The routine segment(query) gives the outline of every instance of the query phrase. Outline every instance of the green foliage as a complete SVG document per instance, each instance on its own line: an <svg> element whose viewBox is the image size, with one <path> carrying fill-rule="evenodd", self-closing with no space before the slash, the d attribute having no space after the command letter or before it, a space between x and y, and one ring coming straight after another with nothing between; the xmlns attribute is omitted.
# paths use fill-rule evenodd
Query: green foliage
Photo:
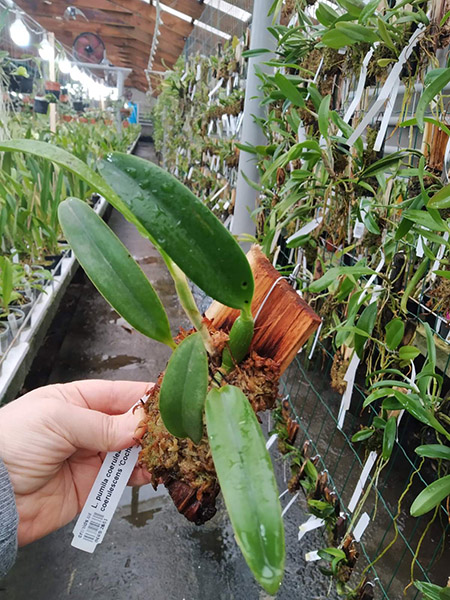
<svg viewBox="0 0 450 600"><path fill-rule="evenodd" d="M114 153L101 163L100 170L106 180L125 204L142 229L147 232L153 243L173 260L188 277L209 295L222 303L234 308L245 309L250 306L254 288L253 277L247 260L236 241L204 204L199 201L186 187L169 174L154 164L134 156Z"/></svg>
<svg viewBox="0 0 450 600"><path fill-rule="evenodd" d="M194 443L198 444L203 436L203 414L208 385L208 361L206 351L199 333L194 333L186 338L179 344L169 360L161 387L159 408L165 425L169 432L180 438L189 437Z"/></svg>
<svg viewBox="0 0 450 600"><path fill-rule="evenodd" d="M265 441L255 415L248 401L240 389L227 385L218 389L212 389L208 394L206 402L206 423L214 462L237 541L245 558L257 579L268 593L275 594L279 587L283 573L285 556L283 523L281 517L281 509L270 457L265 447Z"/></svg>
<svg viewBox="0 0 450 600"><path fill-rule="evenodd" d="M127 249L98 215L84 202L75 198L63 201L59 208L60 222L66 237L86 273L99 291L117 312L137 330L149 337L164 343L173 348L174 346L166 313L154 289L139 266L131 256Z"/></svg>

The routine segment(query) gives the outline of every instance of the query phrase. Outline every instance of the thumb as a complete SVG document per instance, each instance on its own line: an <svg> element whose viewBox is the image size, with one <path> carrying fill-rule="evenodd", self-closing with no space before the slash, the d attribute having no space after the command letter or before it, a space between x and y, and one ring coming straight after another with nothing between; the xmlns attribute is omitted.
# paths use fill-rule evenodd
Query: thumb
<svg viewBox="0 0 450 600"><path fill-rule="evenodd" d="M142 416L141 409L137 409L134 413L130 411L121 415L110 415L97 411L72 405L66 405L63 418L59 425L63 428L62 434L72 445L78 449L106 452L120 450L135 444L134 433Z"/></svg>

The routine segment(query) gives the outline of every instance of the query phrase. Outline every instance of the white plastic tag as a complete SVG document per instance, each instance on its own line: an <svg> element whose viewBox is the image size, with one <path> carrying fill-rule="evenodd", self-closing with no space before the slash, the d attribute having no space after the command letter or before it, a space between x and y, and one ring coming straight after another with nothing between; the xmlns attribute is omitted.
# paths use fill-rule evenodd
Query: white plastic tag
<svg viewBox="0 0 450 600"><path fill-rule="evenodd" d="M420 235L419 235L417 240L416 251L416 255L418 258L422 258L424 255L423 241L423 237Z"/></svg>
<svg viewBox="0 0 450 600"><path fill-rule="evenodd" d="M318 551L312 551L305 554L305 558L306 562L311 562L320 560L320 555L319 557Z"/></svg>
<svg viewBox="0 0 450 600"><path fill-rule="evenodd" d="M338 416L338 429L342 430L345 418L346 412L350 409L351 401L357 369L360 363L360 359L355 352L354 352L346 372L343 378L347 383L347 386L342 398Z"/></svg>
<svg viewBox="0 0 450 600"><path fill-rule="evenodd" d="M363 237L365 229L364 223L356 219L353 231L353 235L355 239L359 239Z"/></svg>
<svg viewBox="0 0 450 600"><path fill-rule="evenodd" d="M297 492L291 499L283 510L281 516L283 517L291 507L299 496L299 492Z"/></svg>
<svg viewBox="0 0 450 600"><path fill-rule="evenodd" d="M311 515L308 520L299 526L299 530L298 539L300 541L306 533L315 529L322 527L325 523L324 519L319 518Z"/></svg>
<svg viewBox="0 0 450 600"><path fill-rule="evenodd" d="M73 531L72 546L90 553L94 552L97 544L101 543L108 528L123 492L137 461L140 450L140 446L133 446L121 451L111 452L107 454L90 492Z"/></svg>
<svg viewBox="0 0 450 600"><path fill-rule="evenodd" d="M353 533L355 541L358 542L360 541L362 536L370 522L370 517L365 511L361 516L355 528Z"/></svg>
<svg viewBox="0 0 450 600"><path fill-rule="evenodd" d="M364 489L364 486L367 480L371 470L376 461L378 456L376 451L371 451L365 463L359 479L355 487L355 489L351 499L348 505L349 512L353 512L355 509Z"/></svg>
<svg viewBox="0 0 450 600"><path fill-rule="evenodd" d="M266 445L266 449L269 450L274 443L278 437L278 434L275 433L274 435L273 433L267 442Z"/></svg>

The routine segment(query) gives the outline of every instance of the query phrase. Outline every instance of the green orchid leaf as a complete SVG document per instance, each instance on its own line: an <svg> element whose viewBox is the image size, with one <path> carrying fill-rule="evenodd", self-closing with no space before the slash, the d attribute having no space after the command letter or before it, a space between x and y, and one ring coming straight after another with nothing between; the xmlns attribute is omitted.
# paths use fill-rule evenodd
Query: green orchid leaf
<svg viewBox="0 0 450 600"><path fill-rule="evenodd" d="M390 389L377 389L374 391L364 400L363 407L364 408L371 404L373 402L379 399L384 398L388 396L392 396L393 395L393 391L390 387Z"/></svg>
<svg viewBox="0 0 450 600"><path fill-rule="evenodd" d="M309 287L309 291L312 293L319 293L327 288L338 279L337 278L342 275L351 275L358 277L365 275L371 275L375 273L374 270L364 266L354 265L356 266L342 267L334 267L330 269L319 279L313 282Z"/></svg>
<svg viewBox="0 0 450 600"><path fill-rule="evenodd" d="M435 274L446 279L450 279L450 271L437 270L433 272L435 273Z"/></svg>
<svg viewBox="0 0 450 600"><path fill-rule="evenodd" d="M450 597L450 589L441 587L427 582L423 582L415 581L414 584L417 589L423 594L422 599L425 600L448 600Z"/></svg>
<svg viewBox="0 0 450 600"><path fill-rule="evenodd" d="M388 322L385 328L386 330L386 343L387 347L391 350L395 350L400 344L402 340L404 335L405 325L403 320L399 318L395 318Z"/></svg>
<svg viewBox="0 0 450 600"><path fill-rule="evenodd" d="M415 448L415 452L420 456L430 458L439 459L450 460L450 447L446 446L442 444L432 444L426 445L419 446Z"/></svg>
<svg viewBox="0 0 450 600"><path fill-rule="evenodd" d="M206 423L213 459L226 505L238 544L250 568L258 581L269 594L275 594L279 587L283 574L285 556L284 533L277 487L270 457L266 449L264 437L252 407L242 391L234 386L227 385L218 389L213 389L208 393L206 403Z"/></svg>
<svg viewBox="0 0 450 600"><path fill-rule="evenodd" d="M254 288L253 276L247 259L236 241L209 209L189 190L170 174L152 163L135 156L119 153L114 153L100 163L101 173L127 206L155 244L165 252L191 280L210 296L229 307L243 309L250 307Z"/></svg>
<svg viewBox="0 0 450 600"><path fill-rule="evenodd" d="M208 363L207 354L202 341L200 333L195 333L185 338L177 347L169 360L160 390L159 408L165 426L170 433L177 437L184 438L189 437L194 443L198 444L203 436L203 414L208 384Z"/></svg>
<svg viewBox="0 0 450 600"><path fill-rule="evenodd" d="M393 449L396 437L397 429L397 422L396 418L392 416L388 420L384 429L382 451L382 456L383 460L388 460L391 456Z"/></svg>
<svg viewBox="0 0 450 600"><path fill-rule="evenodd" d="M338 0L338 4L348 12L352 17L359 18L365 6L364 2L357 0Z"/></svg>
<svg viewBox="0 0 450 600"><path fill-rule="evenodd" d="M305 102L304 97L297 86L290 80L280 73L276 73L274 77L275 82L278 87L284 96L286 98L295 106L301 107L305 106ZM306 91L304 88L304 92L306 95Z"/></svg>
<svg viewBox="0 0 450 600"><path fill-rule="evenodd" d="M427 205L427 207L438 209L443 209L450 208L450 185L446 185L433 196L432 196Z"/></svg>
<svg viewBox="0 0 450 600"><path fill-rule="evenodd" d="M378 7L379 3L377 0L370 0L365 6L359 16L359 22L363 25L365 25L369 19L375 12Z"/></svg>
<svg viewBox="0 0 450 600"><path fill-rule="evenodd" d="M398 390L394 390L394 396L402 405L414 418L423 423L432 427L437 431L447 437L450 437L448 433L431 412L423 406L420 398L417 394L413 393L407 395Z"/></svg>
<svg viewBox="0 0 450 600"><path fill-rule="evenodd" d="M345 46L354 44L356 42L342 31L336 29L332 29L325 32L321 39L321 43L326 46L335 49L339 49L345 47Z"/></svg>
<svg viewBox="0 0 450 600"><path fill-rule="evenodd" d="M439 479L426 487L417 497L414 501L410 509L411 516L418 517L427 513L441 503L446 497L450 495L450 474Z"/></svg>
<svg viewBox="0 0 450 600"><path fill-rule="evenodd" d="M351 441L356 443L365 440L369 438L374 434L374 430L369 428L366 428L359 431L352 436Z"/></svg>
<svg viewBox="0 0 450 600"><path fill-rule="evenodd" d="M429 207L429 211L417 210L412 209L408 210L403 213L403 217L423 227L425 227L433 231L443 232L447 230L448 228L438 213L437 213Z"/></svg>
<svg viewBox="0 0 450 600"><path fill-rule="evenodd" d="M386 45L389 48L396 54L398 54L395 44L383 19L379 18L377 19L378 29L379 35Z"/></svg>
<svg viewBox="0 0 450 600"><path fill-rule="evenodd" d="M430 366L431 372L434 372L436 365L436 346L434 338L434 334L429 324L424 322L424 327L426 335L427 349L427 359L426 364Z"/></svg>
<svg viewBox="0 0 450 600"><path fill-rule="evenodd" d="M1 290L3 310L6 312L11 301L11 297L13 292L13 272L11 260L6 256L0 257L1 281Z"/></svg>
<svg viewBox="0 0 450 600"><path fill-rule="evenodd" d="M335 23L339 17L339 14L332 8L326 4L320 2L317 7L315 16L320 23L326 27L329 27Z"/></svg>
<svg viewBox="0 0 450 600"><path fill-rule="evenodd" d="M122 317L134 328L150 338L157 340L171 347L175 347L171 334L167 315L154 289L141 269L131 256L128 250L98 215L84 202L75 198L69 198L59 205L59 217L61 226L67 239L83 269L101 294Z"/></svg>
<svg viewBox="0 0 450 600"><path fill-rule="evenodd" d="M328 131L330 116L330 107L331 95L326 95L323 99L319 107L318 112L318 122L319 130L324 139L328 139Z"/></svg>
<svg viewBox="0 0 450 600"><path fill-rule="evenodd" d="M365 307L358 320L357 325L357 329L367 334L367 337L359 334L360 333L355 334L354 341L354 347L357 354L361 359L362 357L363 351L366 340L368 336L370 336L374 328L378 309L377 302L373 302L366 307Z"/></svg>
<svg viewBox="0 0 450 600"><path fill-rule="evenodd" d="M384 430L386 426L386 420L380 417L376 416L373 418L372 425L372 426L376 428L377 429L382 429Z"/></svg>
<svg viewBox="0 0 450 600"><path fill-rule="evenodd" d="M344 22L340 21L341 22L337 22L335 26L337 31L341 32L353 41L353 43L358 42L363 42L372 44L380 40L379 36L375 32L374 30L355 23Z"/></svg>
<svg viewBox="0 0 450 600"><path fill-rule="evenodd" d="M404 361L408 361L413 360L420 354L420 350L413 346L404 346L399 349L399 356L400 360Z"/></svg>
<svg viewBox="0 0 450 600"><path fill-rule="evenodd" d="M416 112L417 126L422 133L424 129L424 122L425 112L428 106L435 96L440 93L450 80L450 68L446 68L436 77L431 81L427 87L425 87L423 93L418 102Z"/></svg>

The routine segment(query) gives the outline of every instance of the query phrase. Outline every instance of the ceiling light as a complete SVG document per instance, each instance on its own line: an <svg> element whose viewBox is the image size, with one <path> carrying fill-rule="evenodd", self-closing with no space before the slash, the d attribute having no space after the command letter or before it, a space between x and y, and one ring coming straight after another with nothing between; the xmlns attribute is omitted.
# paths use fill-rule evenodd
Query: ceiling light
<svg viewBox="0 0 450 600"><path fill-rule="evenodd" d="M70 71L70 75L73 80L78 82L81 80L82 74L79 68L76 65L72 67Z"/></svg>
<svg viewBox="0 0 450 600"><path fill-rule="evenodd" d="M49 42L47 38L44 38L41 42L38 51L41 58L46 61L53 61L55 56L54 49Z"/></svg>
<svg viewBox="0 0 450 600"><path fill-rule="evenodd" d="M68 57L63 57L65 58L60 59L58 63L59 68L62 74L69 74L71 71L72 66L70 62L67 58Z"/></svg>
<svg viewBox="0 0 450 600"><path fill-rule="evenodd" d="M30 41L30 35L28 30L23 22L20 17L17 17L10 27L10 35L13 42L17 45L21 47L25 47L29 45Z"/></svg>

